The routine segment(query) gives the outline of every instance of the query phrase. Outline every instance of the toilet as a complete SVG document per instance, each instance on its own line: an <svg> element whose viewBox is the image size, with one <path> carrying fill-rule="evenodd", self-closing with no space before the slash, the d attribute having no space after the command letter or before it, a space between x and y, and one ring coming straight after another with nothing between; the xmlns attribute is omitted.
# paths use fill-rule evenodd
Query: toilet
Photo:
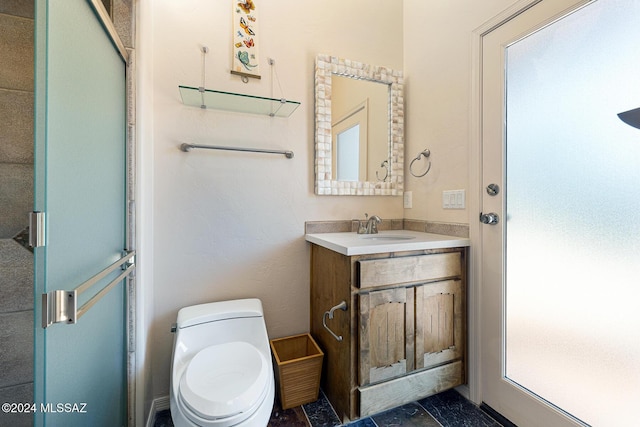
<svg viewBox="0 0 640 427"><path fill-rule="evenodd" d="M175 331L171 370L170 409L175 427L211 426L220 427L236 426L263 427L268 424L274 403L275 383L268 339L261 301L257 299L242 299L203 304L182 308L178 313Z"/></svg>

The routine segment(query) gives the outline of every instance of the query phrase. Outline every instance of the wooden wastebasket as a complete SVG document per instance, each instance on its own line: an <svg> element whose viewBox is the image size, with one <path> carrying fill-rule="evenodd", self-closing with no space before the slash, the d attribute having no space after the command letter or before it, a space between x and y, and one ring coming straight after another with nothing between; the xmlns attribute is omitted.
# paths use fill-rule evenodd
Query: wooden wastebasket
<svg viewBox="0 0 640 427"><path fill-rule="evenodd" d="M304 334L271 340L270 344L275 362L276 377L282 409L287 409L317 400L318 396L324 354L310 334Z"/></svg>

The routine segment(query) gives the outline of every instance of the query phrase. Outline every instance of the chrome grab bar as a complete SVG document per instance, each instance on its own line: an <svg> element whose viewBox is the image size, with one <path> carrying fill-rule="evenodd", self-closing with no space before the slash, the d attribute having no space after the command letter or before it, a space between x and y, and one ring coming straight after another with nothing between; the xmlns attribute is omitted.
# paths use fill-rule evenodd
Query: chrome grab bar
<svg viewBox="0 0 640 427"><path fill-rule="evenodd" d="M338 309L345 311L347 310L347 305L346 301L343 301L337 305L333 307L328 311L325 311L323 315L323 325L326 330L339 342L343 340L343 337L336 334L327 326L326 322L326 318L333 319L334 315L334 311Z"/></svg>
<svg viewBox="0 0 640 427"><path fill-rule="evenodd" d="M120 282L135 269L135 264L133 259L135 256L135 251L125 251L123 256L118 260L71 291L63 290L55 290L42 294L42 327L46 328L54 323L59 323L74 324L94 305L116 285ZM79 308L77 308L77 297L108 275L119 268L123 270L119 275L98 292Z"/></svg>

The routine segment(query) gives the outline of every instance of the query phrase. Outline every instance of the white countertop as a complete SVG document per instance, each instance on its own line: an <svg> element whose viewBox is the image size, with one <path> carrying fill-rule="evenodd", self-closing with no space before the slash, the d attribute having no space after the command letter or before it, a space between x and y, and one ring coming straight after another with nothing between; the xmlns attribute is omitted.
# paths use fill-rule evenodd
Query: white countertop
<svg viewBox="0 0 640 427"><path fill-rule="evenodd" d="M470 240L466 238L406 230L388 230L373 234L358 234L354 232L326 233L305 234L305 240L347 256L391 252L431 249L438 249L458 247L466 247L470 245Z"/></svg>

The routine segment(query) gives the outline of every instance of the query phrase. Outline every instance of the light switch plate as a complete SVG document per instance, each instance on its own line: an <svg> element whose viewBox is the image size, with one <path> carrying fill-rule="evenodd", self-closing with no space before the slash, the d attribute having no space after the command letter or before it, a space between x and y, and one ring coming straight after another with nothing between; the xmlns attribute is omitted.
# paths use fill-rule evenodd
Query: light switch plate
<svg viewBox="0 0 640 427"><path fill-rule="evenodd" d="M465 209L466 205L465 198L465 190L448 190L442 192L442 207L445 209Z"/></svg>

